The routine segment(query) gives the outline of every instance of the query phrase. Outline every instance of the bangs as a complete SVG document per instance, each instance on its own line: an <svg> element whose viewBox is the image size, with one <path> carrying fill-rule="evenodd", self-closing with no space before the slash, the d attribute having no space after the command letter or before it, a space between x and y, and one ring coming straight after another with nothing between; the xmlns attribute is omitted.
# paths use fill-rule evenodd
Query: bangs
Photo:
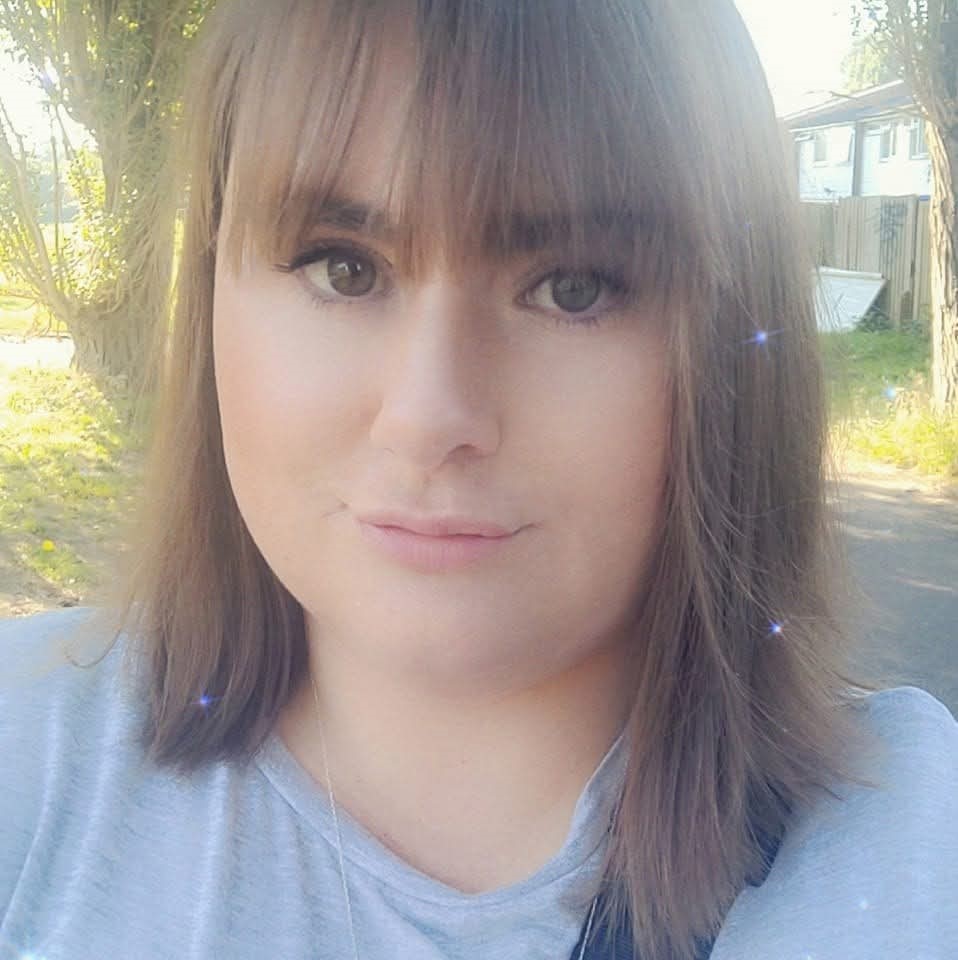
<svg viewBox="0 0 958 960"><path fill-rule="evenodd" d="M324 225L387 237L399 269L422 276L439 253L454 268L478 257L498 259L545 250L571 268L614 263L633 288L671 300L704 263L715 263L722 246L701 205L701 187L693 183L686 136L676 122L674 58L655 54L675 43L662 16L640 23L641 12L624 13L619 4L584 4L570 0L486 0L482 3L420 2L311 3L286 0L243 19L243 3L228 4L237 26L232 34L235 83L222 83L212 117L225 117L217 194L229 204L231 231L223 240L234 258L250 248L272 262L289 262ZM382 209L367 209L345 191L360 129L388 109L401 119L387 183L374 185L385 198ZM397 75L381 72L385 61L402 64Z"/></svg>

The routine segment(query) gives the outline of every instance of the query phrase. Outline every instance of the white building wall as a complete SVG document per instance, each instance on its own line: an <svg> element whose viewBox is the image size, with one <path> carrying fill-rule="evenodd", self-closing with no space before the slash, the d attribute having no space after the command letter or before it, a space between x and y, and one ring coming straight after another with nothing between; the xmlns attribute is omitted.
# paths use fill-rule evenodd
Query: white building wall
<svg viewBox="0 0 958 960"><path fill-rule="evenodd" d="M884 165L880 159L881 134L878 128L866 128L863 145L862 160L861 194L865 196L880 195L881 174Z"/></svg>
<svg viewBox="0 0 958 960"><path fill-rule="evenodd" d="M833 199L851 195L853 183L853 147L854 125L841 125L823 129L827 142L827 159L823 162L815 162L815 138L799 141L799 161L800 195L802 199Z"/></svg>
<svg viewBox="0 0 958 960"><path fill-rule="evenodd" d="M910 118L905 117L887 121L865 124L861 159L862 167L860 194L864 196L887 195L910 195L929 196L931 191L931 166L928 156L910 157ZM852 123L821 128L818 132L825 135L827 143L827 160L816 163L814 134L798 134L798 163L800 198L808 200L835 199L852 195L855 127ZM889 125L895 129L893 152L885 159L881 158L881 129Z"/></svg>
<svg viewBox="0 0 958 960"><path fill-rule="evenodd" d="M908 120L897 119L889 122L894 131L892 154L885 159L880 158L882 124L869 124L866 129L862 159L862 196L882 195L930 195L932 185L930 160L927 156L912 158L910 154L910 125Z"/></svg>

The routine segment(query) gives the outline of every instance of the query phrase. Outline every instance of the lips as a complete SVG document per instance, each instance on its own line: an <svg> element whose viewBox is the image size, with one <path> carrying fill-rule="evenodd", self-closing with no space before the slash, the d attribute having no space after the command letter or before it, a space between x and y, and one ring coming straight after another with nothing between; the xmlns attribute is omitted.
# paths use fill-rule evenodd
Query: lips
<svg viewBox="0 0 958 960"><path fill-rule="evenodd" d="M498 524L461 515L419 516L393 511L372 511L358 515L359 520L364 523L383 528L396 528L425 536L437 537L470 536L495 539L509 536L516 531Z"/></svg>
<svg viewBox="0 0 958 960"><path fill-rule="evenodd" d="M392 514L390 524L386 524L382 515L369 515L379 519L378 523L358 519L358 527L363 539L385 557L419 573L437 574L461 570L483 561L492 561L497 555L501 555L516 538L500 526L457 518L428 519L403 517L400 522L424 528L427 532L423 533L396 524L397 518ZM462 533L462 529L486 531L483 533Z"/></svg>

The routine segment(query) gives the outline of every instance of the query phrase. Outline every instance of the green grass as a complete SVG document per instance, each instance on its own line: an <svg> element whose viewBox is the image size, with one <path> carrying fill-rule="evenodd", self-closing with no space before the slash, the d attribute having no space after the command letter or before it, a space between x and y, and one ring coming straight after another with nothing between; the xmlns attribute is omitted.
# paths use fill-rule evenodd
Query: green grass
<svg viewBox="0 0 958 960"><path fill-rule="evenodd" d="M833 418L852 419L886 415L890 408L890 391L922 389L928 380L930 367L930 344L926 338L914 334L891 331L875 332L822 333L821 341L829 390L830 409Z"/></svg>
<svg viewBox="0 0 958 960"><path fill-rule="evenodd" d="M139 468L141 441L127 425L127 412L122 402L105 396L89 377L72 370L24 369L11 371L0 380L0 549L15 578L42 583L48 595L82 596L86 590L99 584L107 560L115 555L122 519L129 514Z"/></svg>
<svg viewBox="0 0 958 960"><path fill-rule="evenodd" d="M890 463L903 468L914 468L922 473L948 479L958 478L958 418L936 416L929 411L924 402L919 410L910 409L910 404L906 402L896 409L890 417L857 422L848 437L851 448L868 458Z"/></svg>
<svg viewBox="0 0 958 960"><path fill-rule="evenodd" d="M29 301L14 297L0 296L0 336L27 337L35 327L38 316L37 307Z"/></svg>
<svg viewBox="0 0 958 960"><path fill-rule="evenodd" d="M885 462L947 480L958 476L958 420L933 413L930 400L930 343L926 337L913 333L892 331L856 332L821 334L834 436L838 446L869 459Z"/></svg>

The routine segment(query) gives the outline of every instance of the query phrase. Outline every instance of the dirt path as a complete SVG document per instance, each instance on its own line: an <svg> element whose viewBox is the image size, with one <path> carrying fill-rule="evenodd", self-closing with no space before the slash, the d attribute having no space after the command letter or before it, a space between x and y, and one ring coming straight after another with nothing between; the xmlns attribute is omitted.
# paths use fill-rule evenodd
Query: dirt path
<svg viewBox="0 0 958 960"><path fill-rule="evenodd" d="M73 355L73 343L69 338L39 337L25 340L11 337L0 337L0 365L9 368L38 366L48 368L68 368Z"/></svg>

